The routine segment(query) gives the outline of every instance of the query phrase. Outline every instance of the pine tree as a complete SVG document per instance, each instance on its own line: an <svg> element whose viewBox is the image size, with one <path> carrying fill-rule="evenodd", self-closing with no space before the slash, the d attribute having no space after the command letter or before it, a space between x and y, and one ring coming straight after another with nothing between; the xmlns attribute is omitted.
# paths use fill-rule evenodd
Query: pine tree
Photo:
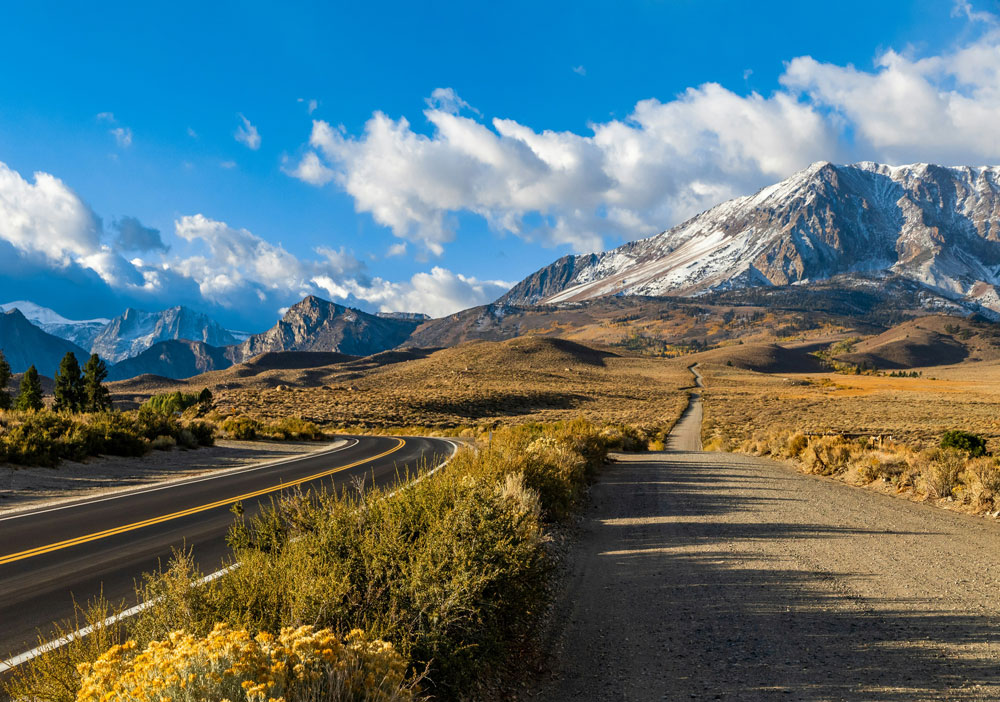
<svg viewBox="0 0 1000 702"><path fill-rule="evenodd" d="M44 408L43 399L43 392L39 375L34 365L31 365L24 374L21 380L19 392L15 404L15 409L26 411L37 411Z"/></svg>
<svg viewBox="0 0 1000 702"><path fill-rule="evenodd" d="M92 412L111 410L111 402L109 390L102 384L109 374L104 361L96 354L92 354L90 358L85 365L83 371L84 397L84 410Z"/></svg>
<svg viewBox="0 0 1000 702"><path fill-rule="evenodd" d="M68 351L61 361L59 369L55 375L54 404L52 409L59 411L78 412L82 411L85 398L84 384L79 365L75 355Z"/></svg>
<svg viewBox="0 0 1000 702"><path fill-rule="evenodd" d="M12 404L12 399L8 387L12 376L10 366L1 349L0 351L0 410L6 410L11 408Z"/></svg>

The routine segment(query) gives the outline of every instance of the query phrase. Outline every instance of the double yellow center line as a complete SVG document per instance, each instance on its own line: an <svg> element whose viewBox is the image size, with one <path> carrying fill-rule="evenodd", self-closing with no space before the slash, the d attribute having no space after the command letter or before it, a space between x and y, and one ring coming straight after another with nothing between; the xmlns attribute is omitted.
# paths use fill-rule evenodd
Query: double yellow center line
<svg viewBox="0 0 1000 702"><path fill-rule="evenodd" d="M397 439L397 445L383 453L345 465L323 471L319 473L270 487L164 515L46 545L0 557L0 565L6 564L135 530L206 511L293 487L338 473L368 462L378 460L399 450L405 445L405 440Z"/></svg>

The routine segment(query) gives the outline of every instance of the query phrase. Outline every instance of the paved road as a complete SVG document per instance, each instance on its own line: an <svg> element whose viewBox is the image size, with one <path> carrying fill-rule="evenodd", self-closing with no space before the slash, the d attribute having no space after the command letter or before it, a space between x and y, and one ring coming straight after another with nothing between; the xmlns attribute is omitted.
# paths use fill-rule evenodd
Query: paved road
<svg viewBox="0 0 1000 702"><path fill-rule="evenodd" d="M362 475L370 485L391 485L406 467L416 471L420 464L434 466L451 454L454 445L441 439L376 437L347 437L341 448L238 471L74 503L0 518L0 660L34 647L37 629L72 614L73 598L82 603L102 592L109 600L134 602L133 582L143 573L156 569L159 561L169 558L173 547L191 546L203 572L215 571L228 552L224 539L233 519L231 504L240 500L249 516L283 490L298 486L341 486Z"/></svg>
<svg viewBox="0 0 1000 702"><path fill-rule="evenodd" d="M594 487L580 539L571 552L566 582L554 615L552 674L539 687L537 699L562 700L1000 700L1000 526L994 521L962 515L796 472L791 466L755 457L687 450L617 456ZM691 432L691 425L681 423L677 431Z"/></svg>

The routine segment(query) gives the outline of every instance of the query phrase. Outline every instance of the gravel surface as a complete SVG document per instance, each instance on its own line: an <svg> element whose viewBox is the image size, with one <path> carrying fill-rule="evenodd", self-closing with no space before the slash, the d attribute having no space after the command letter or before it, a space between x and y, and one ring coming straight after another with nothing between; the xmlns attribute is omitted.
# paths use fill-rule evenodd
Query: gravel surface
<svg viewBox="0 0 1000 702"><path fill-rule="evenodd" d="M1000 527L992 523L798 473L782 463L741 455L670 450L661 454L618 455L595 486L578 542L571 552L563 594L555 607L551 671L538 687L536 699L641 700L705 699L746 700L1000 700ZM693 423L678 424L678 432L692 432Z"/></svg>

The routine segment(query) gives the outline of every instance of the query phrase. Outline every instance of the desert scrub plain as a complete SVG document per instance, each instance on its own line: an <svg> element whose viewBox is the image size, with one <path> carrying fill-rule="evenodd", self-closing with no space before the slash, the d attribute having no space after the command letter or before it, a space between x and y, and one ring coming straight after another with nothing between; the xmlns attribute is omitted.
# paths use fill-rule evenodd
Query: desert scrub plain
<svg viewBox="0 0 1000 702"><path fill-rule="evenodd" d="M990 453L1000 449L1000 363L986 362L924 369L919 377L838 374L764 374L713 364L699 366L705 380L703 438L706 450L734 451L791 460L800 470L946 508L977 514L1000 515L1000 462L993 456L975 456L966 450L941 447L942 436L959 429L982 437Z"/></svg>
<svg viewBox="0 0 1000 702"><path fill-rule="evenodd" d="M141 402L153 393L180 390L197 392L201 387L211 388L219 417L247 417L257 422L274 423L292 416L325 428L358 430L409 427L444 430L466 427L477 433L499 424L565 421L580 416L599 424L626 424L669 429L687 403L685 389L691 385L691 377L682 359L667 361L559 339L529 337L500 342L472 342L441 350L406 349L314 367L278 368L279 360L263 357L228 370L208 373L180 382L140 379L110 385L117 400Z"/></svg>
<svg viewBox="0 0 1000 702"><path fill-rule="evenodd" d="M99 699L158 700L175 692L190 699L264 700L283 696L286 701L325 700L498 697L534 655L533 633L551 595L553 563L551 530L577 507L587 484L619 437L582 420L561 423L500 428L491 443L460 451L446 467L394 493L348 489L337 494L310 492L287 495L258 517L238 521L230 536L234 569L202 586L189 554L179 553L163 572L148 576L137 595L156 604L119 626L98 626L93 634L46 653L18 669L6 685L11 698L65 702ZM114 608L111 603L95 603L83 619L100 623Z"/></svg>

